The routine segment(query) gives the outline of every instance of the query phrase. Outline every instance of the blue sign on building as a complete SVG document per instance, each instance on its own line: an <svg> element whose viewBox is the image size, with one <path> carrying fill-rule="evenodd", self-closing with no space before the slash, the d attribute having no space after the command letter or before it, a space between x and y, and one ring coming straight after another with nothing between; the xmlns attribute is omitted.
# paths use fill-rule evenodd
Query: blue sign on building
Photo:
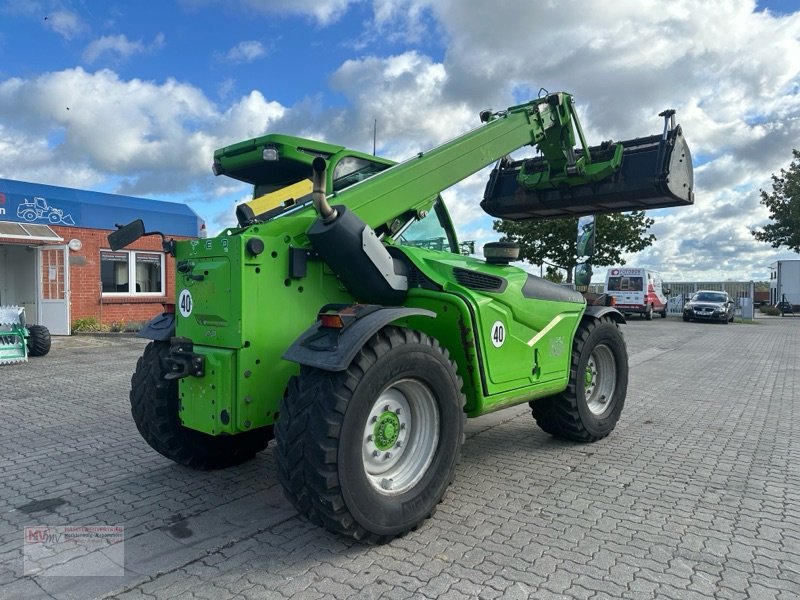
<svg viewBox="0 0 800 600"><path fill-rule="evenodd" d="M162 201L25 182L0 178L0 221L7 221L111 230L116 229L116 224L124 224L139 218L143 220L148 231L158 231L170 235L197 237L201 234L202 220L188 205Z"/></svg>

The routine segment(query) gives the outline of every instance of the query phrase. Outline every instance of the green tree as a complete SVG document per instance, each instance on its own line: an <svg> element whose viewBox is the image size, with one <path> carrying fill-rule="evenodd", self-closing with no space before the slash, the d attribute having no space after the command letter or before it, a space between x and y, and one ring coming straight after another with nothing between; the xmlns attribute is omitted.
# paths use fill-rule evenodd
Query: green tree
<svg viewBox="0 0 800 600"><path fill-rule="evenodd" d="M572 283L574 268L577 263L576 249L577 227L577 218L534 221L495 221L493 226L495 230L503 234L500 240L517 242L520 246L520 259L525 260L532 264L546 264L566 271L566 283ZM590 262L595 266L607 266L625 263L621 254L638 252L650 246L656 239L655 235L646 233L655 221L645 216L644 211L635 211L628 213L614 213L597 215L595 254Z"/></svg>
<svg viewBox="0 0 800 600"><path fill-rule="evenodd" d="M555 283L564 283L564 276L562 272L558 268L547 265L546 271L543 278Z"/></svg>
<svg viewBox="0 0 800 600"><path fill-rule="evenodd" d="M793 149L793 158L788 169L781 169L780 176L772 175L772 194L760 189L761 198L760 203L768 208L770 223L760 229L750 230L756 240L770 243L773 248L784 246L796 252L800 252L800 150Z"/></svg>

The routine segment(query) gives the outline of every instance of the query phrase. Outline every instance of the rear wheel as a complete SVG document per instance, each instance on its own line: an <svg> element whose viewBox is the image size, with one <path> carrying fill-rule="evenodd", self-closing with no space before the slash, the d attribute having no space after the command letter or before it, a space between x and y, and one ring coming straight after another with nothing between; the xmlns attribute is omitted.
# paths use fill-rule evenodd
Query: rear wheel
<svg viewBox="0 0 800 600"><path fill-rule="evenodd" d="M544 431L556 436L579 442L593 442L607 436L615 427L623 408L627 390L628 376L628 359L624 339L616 323L608 318L584 320L578 328L573 345L568 386L563 393L530 402L532 413L538 424Z"/></svg>
<svg viewBox="0 0 800 600"><path fill-rule="evenodd" d="M131 381L130 399L132 416L141 435L154 450L177 463L196 469L207 470L222 468L239 464L251 459L256 453L266 448L272 436L272 427L266 427L235 435L213 436L184 427L179 418L178 380L167 380L163 378L167 372L161 360L169 356L169 342L155 341L148 344L139 360Z"/></svg>
<svg viewBox="0 0 800 600"><path fill-rule="evenodd" d="M660 317L663 318L667 318L667 308L665 307L663 311L660 313Z"/></svg>
<svg viewBox="0 0 800 600"><path fill-rule="evenodd" d="M334 532L370 543L384 543L413 529L433 514L453 477L464 437L464 398L455 366L439 343L420 332L389 326L376 333L363 347L346 371L330 372L303 366L299 376L291 380L276 426L276 460L279 478L292 505L312 522Z"/></svg>
<svg viewBox="0 0 800 600"><path fill-rule="evenodd" d="M47 355L51 347L51 336L48 328L42 325L29 325L27 328L29 333L28 340L28 355L32 357L37 357Z"/></svg>
<svg viewBox="0 0 800 600"><path fill-rule="evenodd" d="M645 319L649 321L652 320L653 316L653 309L652 305L647 305L645 313Z"/></svg>

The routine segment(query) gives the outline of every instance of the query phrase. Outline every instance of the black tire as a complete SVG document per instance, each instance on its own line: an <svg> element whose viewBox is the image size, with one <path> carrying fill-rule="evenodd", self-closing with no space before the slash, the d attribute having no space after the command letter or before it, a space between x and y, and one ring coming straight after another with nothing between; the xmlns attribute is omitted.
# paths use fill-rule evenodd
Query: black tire
<svg viewBox="0 0 800 600"><path fill-rule="evenodd" d="M660 317L663 318L667 318L667 310L666 308L660 313Z"/></svg>
<svg viewBox="0 0 800 600"><path fill-rule="evenodd" d="M685 322L689 322L690 320L690 318L684 314L683 317L683 321Z"/></svg>
<svg viewBox="0 0 800 600"><path fill-rule="evenodd" d="M628 358L624 339L616 323L608 317L600 319L584 319L577 330L572 350L568 388L562 393L530 402L533 416L540 428L551 435L579 442L594 442L607 436L615 427L623 409L628 383Z"/></svg>
<svg viewBox="0 0 800 600"><path fill-rule="evenodd" d="M303 516L331 531L368 543L385 543L416 528L433 514L452 480L464 440L465 398L461 391L462 381L446 350L426 334L389 325L374 335L361 349L346 371L334 372L303 366L300 375L291 379L276 425L275 460L286 497Z"/></svg>
<svg viewBox="0 0 800 600"><path fill-rule="evenodd" d="M648 305L647 307L644 315L646 320L651 321L653 318L653 309L652 305Z"/></svg>
<svg viewBox="0 0 800 600"><path fill-rule="evenodd" d="M139 360L131 381L130 403L133 419L144 440L157 452L179 464L201 470L209 470L233 466L245 462L267 446L272 437L272 427L264 427L242 434L223 436L213 436L184 427L180 422L177 380L166 380L162 359L169 355L169 342L155 341L148 344Z"/></svg>
<svg viewBox="0 0 800 600"><path fill-rule="evenodd" d="M47 355L51 347L51 336L48 328L42 325L28 325L27 327L29 334L27 342L28 346L28 355L31 357L38 357Z"/></svg>

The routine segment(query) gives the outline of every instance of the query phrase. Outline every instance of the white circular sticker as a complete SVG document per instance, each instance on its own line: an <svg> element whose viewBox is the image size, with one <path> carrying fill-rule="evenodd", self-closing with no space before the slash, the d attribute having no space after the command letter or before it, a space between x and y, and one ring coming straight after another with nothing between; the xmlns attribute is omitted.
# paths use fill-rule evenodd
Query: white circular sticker
<svg viewBox="0 0 800 600"><path fill-rule="evenodd" d="M492 325L491 334L490 334L492 343L496 348L500 348L504 344L505 338L505 329L504 325L501 321L497 321Z"/></svg>
<svg viewBox="0 0 800 600"><path fill-rule="evenodd" d="M189 317L192 311L193 305L192 297L190 291L187 289L183 289L180 294L178 300L178 305L180 313L183 317Z"/></svg>

